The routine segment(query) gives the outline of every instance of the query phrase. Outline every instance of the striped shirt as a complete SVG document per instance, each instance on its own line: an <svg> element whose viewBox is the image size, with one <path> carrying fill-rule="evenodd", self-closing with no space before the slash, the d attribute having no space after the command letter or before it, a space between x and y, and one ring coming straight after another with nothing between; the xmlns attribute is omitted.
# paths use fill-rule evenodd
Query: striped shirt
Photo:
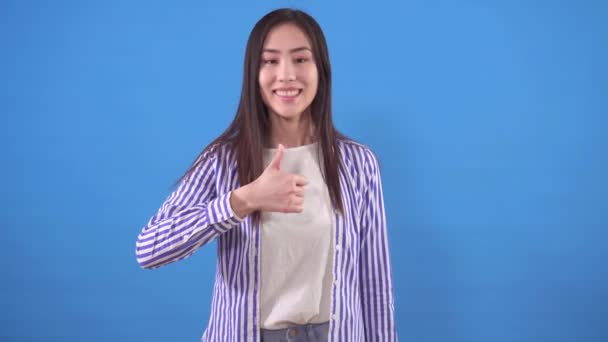
<svg viewBox="0 0 608 342"><path fill-rule="evenodd" d="M209 323L200 341L259 342L260 292L260 228L252 222L251 215L241 221L230 208L230 192L239 187L235 155L225 146L215 145L201 156L201 163L170 195L139 234L136 245L137 262L144 268L156 268L188 257L200 247L217 239L217 265ZM339 174L345 213L334 210L335 237L331 307L329 341L397 341L394 313L393 285L380 171L377 159L368 147L350 140L338 140L341 163Z"/></svg>

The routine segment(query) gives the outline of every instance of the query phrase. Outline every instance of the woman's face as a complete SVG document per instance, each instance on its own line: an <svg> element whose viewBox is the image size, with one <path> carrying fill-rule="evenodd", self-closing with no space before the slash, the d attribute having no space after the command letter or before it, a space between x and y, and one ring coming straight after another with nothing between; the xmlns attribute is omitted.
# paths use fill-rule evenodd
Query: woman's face
<svg viewBox="0 0 608 342"><path fill-rule="evenodd" d="M299 118L303 112L307 110L312 102L317 92L318 84L318 74L316 64L314 60L311 45L305 33L299 28L292 24L282 24L273 28L266 37L262 51L259 81L263 101L271 113L290 121Z"/></svg>

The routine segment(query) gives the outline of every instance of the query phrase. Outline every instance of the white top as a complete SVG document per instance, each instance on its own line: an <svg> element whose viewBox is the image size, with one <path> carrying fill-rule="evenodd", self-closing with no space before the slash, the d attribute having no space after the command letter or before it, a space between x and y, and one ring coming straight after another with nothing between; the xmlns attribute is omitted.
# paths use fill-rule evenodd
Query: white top
<svg viewBox="0 0 608 342"><path fill-rule="evenodd" d="M281 166L281 171L303 175L309 181L305 187L303 213L291 213L263 212L261 216L261 245L260 249L261 267L260 315L260 326L265 329L282 329L294 324L322 323L329 320L331 305L331 299L333 247L333 213L328 191L321 172L322 158L318 150L318 143L285 149ZM268 165L278 149L266 149L264 153L264 165Z"/></svg>

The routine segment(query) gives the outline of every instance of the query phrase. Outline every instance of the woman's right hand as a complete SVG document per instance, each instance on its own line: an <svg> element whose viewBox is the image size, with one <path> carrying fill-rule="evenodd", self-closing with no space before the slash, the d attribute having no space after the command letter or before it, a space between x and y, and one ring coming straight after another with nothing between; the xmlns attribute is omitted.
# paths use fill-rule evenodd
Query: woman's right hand
<svg viewBox="0 0 608 342"><path fill-rule="evenodd" d="M234 190L230 199L231 205L236 215L242 218L257 210L262 211L290 213L299 213L303 211L304 195L304 187L308 182L306 178L300 175L286 173L281 170L281 164L284 153L284 146L279 144L277 152L270 163L263 172L256 180L249 184Z"/></svg>

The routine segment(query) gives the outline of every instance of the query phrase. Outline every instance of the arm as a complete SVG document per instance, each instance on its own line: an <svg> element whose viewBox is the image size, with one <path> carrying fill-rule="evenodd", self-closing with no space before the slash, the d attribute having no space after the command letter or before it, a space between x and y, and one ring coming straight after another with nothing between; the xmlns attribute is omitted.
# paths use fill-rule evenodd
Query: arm
<svg viewBox="0 0 608 342"><path fill-rule="evenodd" d="M217 196L215 189L216 184L215 165L216 160L214 153L207 153L202 156L202 161L192 174L181 182L179 186L166 200L158 211L150 220L138 236L136 246L136 254L137 260L141 267L150 269L159 267L188 257L200 247L211 241L219 235L234 227L241 221L234 213L230 205L231 192Z"/></svg>
<svg viewBox="0 0 608 342"><path fill-rule="evenodd" d="M240 223L244 217L256 211L271 211L287 213L303 211L303 188L308 182L303 176L281 172L280 167L284 148L279 144L279 150L267 168L258 179L233 191L218 196L215 192L216 179L215 170L216 156L210 152L203 154L201 162L190 176L182 182L178 189L172 193L138 236L136 251L138 263L145 268L155 268L188 257L197 249Z"/></svg>
<svg viewBox="0 0 608 342"><path fill-rule="evenodd" d="M371 151L365 151L365 168L364 172L367 185L363 198L361 225L361 243L359 276L360 290L362 301L362 311L365 330L366 341L377 341L382 342L397 341L397 337L394 316L394 301L393 294L392 273L388 242L385 212L381 180L378 163L376 158Z"/></svg>

